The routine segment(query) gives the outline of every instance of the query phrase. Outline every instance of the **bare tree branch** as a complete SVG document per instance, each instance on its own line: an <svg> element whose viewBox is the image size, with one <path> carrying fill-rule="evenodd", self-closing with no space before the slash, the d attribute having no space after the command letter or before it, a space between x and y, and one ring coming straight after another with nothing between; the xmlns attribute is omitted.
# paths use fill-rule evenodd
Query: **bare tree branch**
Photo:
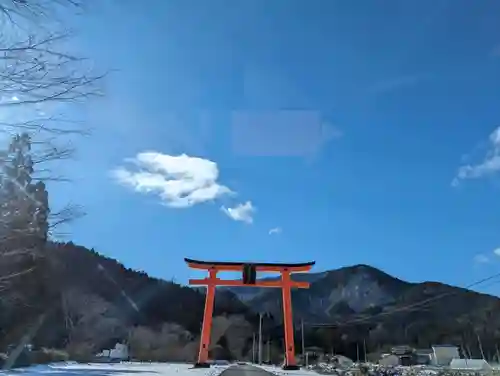
<svg viewBox="0 0 500 376"><path fill-rule="evenodd" d="M16 106L41 104L55 101L62 102L77 101L101 94L93 84L105 75L93 75L89 68L85 66L85 60L61 52L56 49L68 36L64 34L54 34L41 38L30 35L27 39L10 45L0 49L0 89L3 99L0 103L0 107Z"/></svg>
<svg viewBox="0 0 500 376"><path fill-rule="evenodd" d="M21 132L29 132L46 133L59 136L64 135L88 135L91 133L87 130L83 129L83 123L78 121L67 119L57 116L47 116L19 121L0 121L0 133L3 133L11 135Z"/></svg>
<svg viewBox="0 0 500 376"><path fill-rule="evenodd" d="M83 0L0 0L0 13L8 21L16 24L19 22L27 20L34 21L41 19L59 19L59 12L68 8L80 9L83 8L86 2Z"/></svg>
<svg viewBox="0 0 500 376"><path fill-rule="evenodd" d="M82 206L70 203L68 204L60 210L56 212L51 213L49 217L49 223L50 221L49 229L49 233L52 238L59 238L68 235L61 231L59 231L60 227L68 224L73 221L83 217L86 214Z"/></svg>
<svg viewBox="0 0 500 376"><path fill-rule="evenodd" d="M0 22L3 22L0 37L0 135L11 136L22 133L28 133L32 141L30 156L34 172L31 177L32 181L60 182L69 180L55 171L54 163L72 158L76 149L70 138L89 134L84 124L72 118L75 107L83 105L91 99L103 95L99 83L105 75L96 73L91 61L75 54L69 47L74 33L67 30L62 20L69 10L80 10L88 2L84 0L0 0ZM18 201L2 211L12 218L0 218L0 277L9 279L12 274L26 272L30 270L24 263L24 270L6 267L12 260L38 256L44 246L35 240L29 226L13 226L7 221L29 221L23 213L32 213L34 208L15 207ZM49 216L49 235L60 235L59 228L84 215L82 208L77 205L70 204L58 211L52 211ZM21 198L18 205L37 206L36 199L19 187ZM0 175L6 176L4 168L9 162L4 155L0 155ZM4 290L5 284L1 283L0 291Z"/></svg>

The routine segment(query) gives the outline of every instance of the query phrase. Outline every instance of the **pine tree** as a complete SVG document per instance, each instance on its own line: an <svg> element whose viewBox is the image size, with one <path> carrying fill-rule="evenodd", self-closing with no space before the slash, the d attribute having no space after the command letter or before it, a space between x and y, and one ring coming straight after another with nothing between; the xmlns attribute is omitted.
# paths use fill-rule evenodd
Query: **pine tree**
<svg viewBox="0 0 500 376"><path fill-rule="evenodd" d="M7 150L0 154L0 243L0 274L4 282L4 297L8 297L11 303L21 308L14 319L19 325L32 321L46 310L53 298L52 288L50 288L50 260L48 256L46 247L49 227L48 218L49 210L48 195L44 182L33 182L34 165L31 155L32 144L30 135L23 133L13 137ZM12 328L19 327L13 323Z"/></svg>
<svg viewBox="0 0 500 376"><path fill-rule="evenodd" d="M7 248L19 251L39 251L46 243L49 229L48 218L49 210L48 195L44 182L33 183L32 176L34 172L32 159L30 154L31 150L31 138L26 132L13 137L8 149L1 157L0 186L0 194L2 199L0 205L2 236Z"/></svg>

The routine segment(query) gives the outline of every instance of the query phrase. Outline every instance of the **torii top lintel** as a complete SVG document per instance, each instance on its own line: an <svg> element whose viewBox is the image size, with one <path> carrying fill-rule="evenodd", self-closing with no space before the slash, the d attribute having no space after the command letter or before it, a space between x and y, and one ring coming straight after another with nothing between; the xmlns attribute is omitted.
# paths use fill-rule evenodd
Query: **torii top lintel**
<svg viewBox="0 0 500 376"><path fill-rule="evenodd" d="M297 263L263 263L241 262L227 262L205 261L195 260L186 258L184 259L190 268L206 270L215 269L222 271L241 271L245 265L251 264L255 267L256 271L263 272L280 272L286 270L290 272L307 272L314 266L315 262Z"/></svg>

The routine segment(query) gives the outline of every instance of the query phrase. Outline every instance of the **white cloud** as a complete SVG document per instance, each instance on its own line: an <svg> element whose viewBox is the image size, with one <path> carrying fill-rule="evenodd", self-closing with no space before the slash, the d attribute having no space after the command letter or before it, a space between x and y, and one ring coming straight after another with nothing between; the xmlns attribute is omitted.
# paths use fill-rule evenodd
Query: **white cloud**
<svg viewBox="0 0 500 376"><path fill-rule="evenodd" d="M234 193L227 187L218 183L219 171L216 163L207 159L192 157L185 154L173 156L151 151L140 153L134 158L126 160L137 168L133 170L125 167L120 167L112 171L112 176L121 184L129 187L140 193L150 193L158 195L166 206L177 208L184 208L216 199Z"/></svg>
<svg viewBox="0 0 500 376"><path fill-rule="evenodd" d="M477 263L487 263L491 260L488 257L482 254L479 254L474 257L474 261Z"/></svg>
<svg viewBox="0 0 500 376"><path fill-rule="evenodd" d="M275 227L277 228L273 228L269 230L269 235L278 234L280 234L282 231L283 230L279 227Z"/></svg>
<svg viewBox="0 0 500 376"><path fill-rule="evenodd" d="M500 256L500 248L496 248L493 252L493 254L497 255L495 256Z"/></svg>
<svg viewBox="0 0 500 376"><path fill-rule="evenodd" d="M250 201L243 204L239 204L235 207L231 208L221 207L221 210L232 219L236 221L240 221L245 222L250 224L253 223L253 216L256 210Z"/></svg>
<svg viewBox="0 0 500 376"><path fill-rule="evenodd" d="M452 182L452 186L457 186L462 180L471 179L476 179L495 174L500 171L500 127L497 127L491 134L489 138L489 147L485 157L481 163L462 165L459 169L457 175Z"/></svg>

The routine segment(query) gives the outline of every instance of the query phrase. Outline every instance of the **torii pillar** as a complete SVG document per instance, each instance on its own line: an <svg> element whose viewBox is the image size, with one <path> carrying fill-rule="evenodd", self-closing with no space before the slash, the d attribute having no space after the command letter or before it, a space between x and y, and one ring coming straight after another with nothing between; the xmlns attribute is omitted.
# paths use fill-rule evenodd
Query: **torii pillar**
<svg viewBox="0 0 500 376"><path fill-rule="evenodd" d="M207 270L209 274L207 278L201 279L193 279L189 280L190 285L206 285L207 287L203 321L198 359L195 367L210 367L208 360L212 320L216 286L233 286L280 288L282 289L283 306L283 314L285 345L285 362L282 368L288 370L299 369L295 358L294 331L291 298L291 288L309 288L309 282L292 281L291 274L295 272L308 272L316 262L292 264L268 263L222 262L201 261L185 258L185 261L190 268L197 269ZM237 271L242 272L242 280L222 280L216 277L219 271ZM281 276L280 280L268 281L256 280L256 272L279 272Z"/></svg>

